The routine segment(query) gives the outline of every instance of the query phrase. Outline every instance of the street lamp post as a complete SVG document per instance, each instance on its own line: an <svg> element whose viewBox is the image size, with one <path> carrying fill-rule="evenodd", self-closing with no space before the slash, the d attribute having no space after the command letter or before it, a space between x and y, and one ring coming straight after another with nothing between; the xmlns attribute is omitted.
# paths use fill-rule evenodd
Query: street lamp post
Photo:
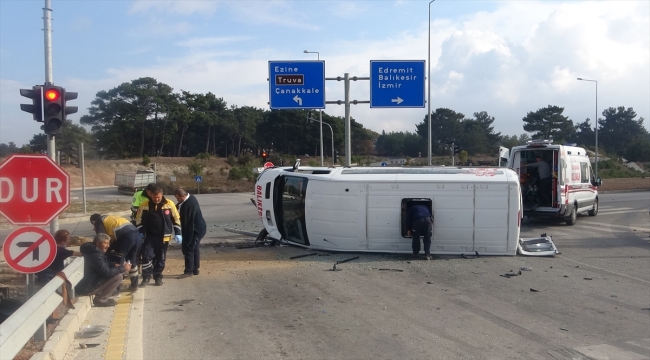
<svg viewBox="0 0 650 360"><path fill-rule="evenodd" d="M577 80L584 81L594 82L595 83L596 95L595 99L596 101L596 107L595 128L595 175L597 179L598 177L598 164L599 160L598 151L598 115L597 94L597 80L593 80L581 78L577 78Z"/></svg>
<svg viewBox="0 0 650 360"><path fill-rule="evenodd" d="M431 64L431 54L430 45L431 31L430 27L431 23L431 13L430 15L431 4L436 0L431 0L429 3L429 17L428 40L428 70L427 81L428 97L427 101L428 107L428 160L428 165L431 166L432 164L432 153L431 114L431 70L430 72Z"/></svg>
<svg viewBox="0 0 650 360"><path fill-rule="evenodd" d="M321 166L324 166L323 142L323 130L322 113L322 109L319 109L320 132L320 148ZM316 53L317 55L317 59L320 60L319 57L319 52L315 51L312 51L304 50L304 53Z"/></svg>
<svg viewBox="0 0 650 360"><path fill-rule="evenodd" d="M332 155L332 166L334 166L334 155L335 151L334 146L334 135L332 126L328 123L324 122L322 122L322 117L320 120L321 127L323 123L324 124L327 125L330 129L331 133L331 137ZM311 118L311 112L309 112L307 118L308 120L316 122L318 120Z"/></svg>

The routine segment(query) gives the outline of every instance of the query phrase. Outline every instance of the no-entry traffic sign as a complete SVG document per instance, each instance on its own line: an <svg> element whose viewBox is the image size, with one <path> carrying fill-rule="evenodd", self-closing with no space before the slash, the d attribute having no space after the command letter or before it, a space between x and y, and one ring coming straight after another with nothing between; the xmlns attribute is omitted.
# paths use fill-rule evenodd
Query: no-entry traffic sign
<svg viewBox="0 0 650 360"><path fill-rule="evenodd" d="M10 233L6 239L3 246L3 254L8 265L15 270L24 273L34 273L39 272L47 268L53 261L56 255L57 250L56 243L51 234L44 230L36 227L24 227Z"/></svg>
<svg viewBox="0 0 650 360"><path fill-rule="evenodd" d="M0 166L0 214L7 218L13 225L46 225L63 211L69 204L70 193L69 178L68 174L64 171L53 161L45 155L25 155L15 154L6 159Z"/></svg>

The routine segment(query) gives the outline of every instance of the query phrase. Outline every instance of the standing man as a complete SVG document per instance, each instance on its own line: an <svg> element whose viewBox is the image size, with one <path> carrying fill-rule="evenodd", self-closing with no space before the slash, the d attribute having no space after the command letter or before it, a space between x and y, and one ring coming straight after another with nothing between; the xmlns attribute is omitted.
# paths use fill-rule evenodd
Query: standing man
<svg viewBox="0 0 650 360"><path fill-rule="evenodd" d="M538 155L535 163L528 164L524 164L523 167L533 168L537 168L540 184L540 196L541 206L551 206L552 193L552 182L550 165L545 161L543 161L542 157Z"/></svg>
<svg viewBox="0 0 650 360"><path fill-rule="evenodd" d="M175 191L175 196L178 202L177 206L181 222L182 236L183 240L182 245L182 250L185 260L185 265L184 274L178 277L180 279L190 277L194 275L199 275L200 259L200 251L199 247L201 239L206 235L206 225L198 202L195 197L191 196L185 189L180 188Z"/></svg>
<svg viewBox="0 0 650 360"><path fill-rule="evenodd" d="M141 233L144 234L144 241L141 253L142 255L142 281L139 286L144 287L149 283L152 276L157 286L163 285L163 272L165 267L166 255L169 242L174 235L177 242L181 242L182 238L181 233L180 218L176 208L172 201L165 198L160 187L156 186L150 191L151 195L151 199L145 200L139 208L136 217L136 226Z"/></svg>
<svg viewBox="0 0 650 360"><path fill-rule="evenodd" d="M114 257L116 262L122 265L127 262L132 265L129 275L131 282L130 290L136 291L138 286L138 277L137 256L142 242L142 238L136 227L129 221L125 218L119 216L109 215L103 215L96 213L90 216L90 221L93 225L96 233L104 233L110 236L111 242L109 249L107 250L107 254Z"/></svg>
<svg viewBox="0 0 650 360"><path fill-rule="evenodd" d="M420 237L422 235L426 261L431 259L430 253L433 219L433 218L427 206L421 205L414 205L408 209L406 220L407 231L407 235L412 235L412 248L414 256L418 256L420 251Z"/></svg>

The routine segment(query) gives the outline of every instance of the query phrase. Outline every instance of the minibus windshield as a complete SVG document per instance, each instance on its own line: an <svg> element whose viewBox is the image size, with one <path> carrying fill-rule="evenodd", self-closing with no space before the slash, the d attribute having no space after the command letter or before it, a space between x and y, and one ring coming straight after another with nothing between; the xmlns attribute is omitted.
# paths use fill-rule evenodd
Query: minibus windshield
<svg viewBox="0 0 650 360"><path fill-rule="evenodd" d="M305 223L305 201L308 179L300 177L290 176L282 176L279 182L280 186L281 201L276 202L276 214L280 214L278 221L278 229L285 240L307 245L309 245Z"/></svg>

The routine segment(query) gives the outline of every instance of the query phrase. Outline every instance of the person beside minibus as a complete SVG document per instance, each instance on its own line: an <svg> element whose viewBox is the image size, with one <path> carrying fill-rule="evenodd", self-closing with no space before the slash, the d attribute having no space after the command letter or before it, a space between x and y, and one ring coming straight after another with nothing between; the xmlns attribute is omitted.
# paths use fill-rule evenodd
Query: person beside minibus
<svg viewBox="0 0 650 360"><path fill-rule="evenodd" d="M406 220L407 231L407 235L412 235L412 248L414 256L418 256L420 252L420 236L422 236L426 261L431 259L430 251L433 221L433 218L431 213L427 206L421 205L414 205L408 209Z"/></svg>

